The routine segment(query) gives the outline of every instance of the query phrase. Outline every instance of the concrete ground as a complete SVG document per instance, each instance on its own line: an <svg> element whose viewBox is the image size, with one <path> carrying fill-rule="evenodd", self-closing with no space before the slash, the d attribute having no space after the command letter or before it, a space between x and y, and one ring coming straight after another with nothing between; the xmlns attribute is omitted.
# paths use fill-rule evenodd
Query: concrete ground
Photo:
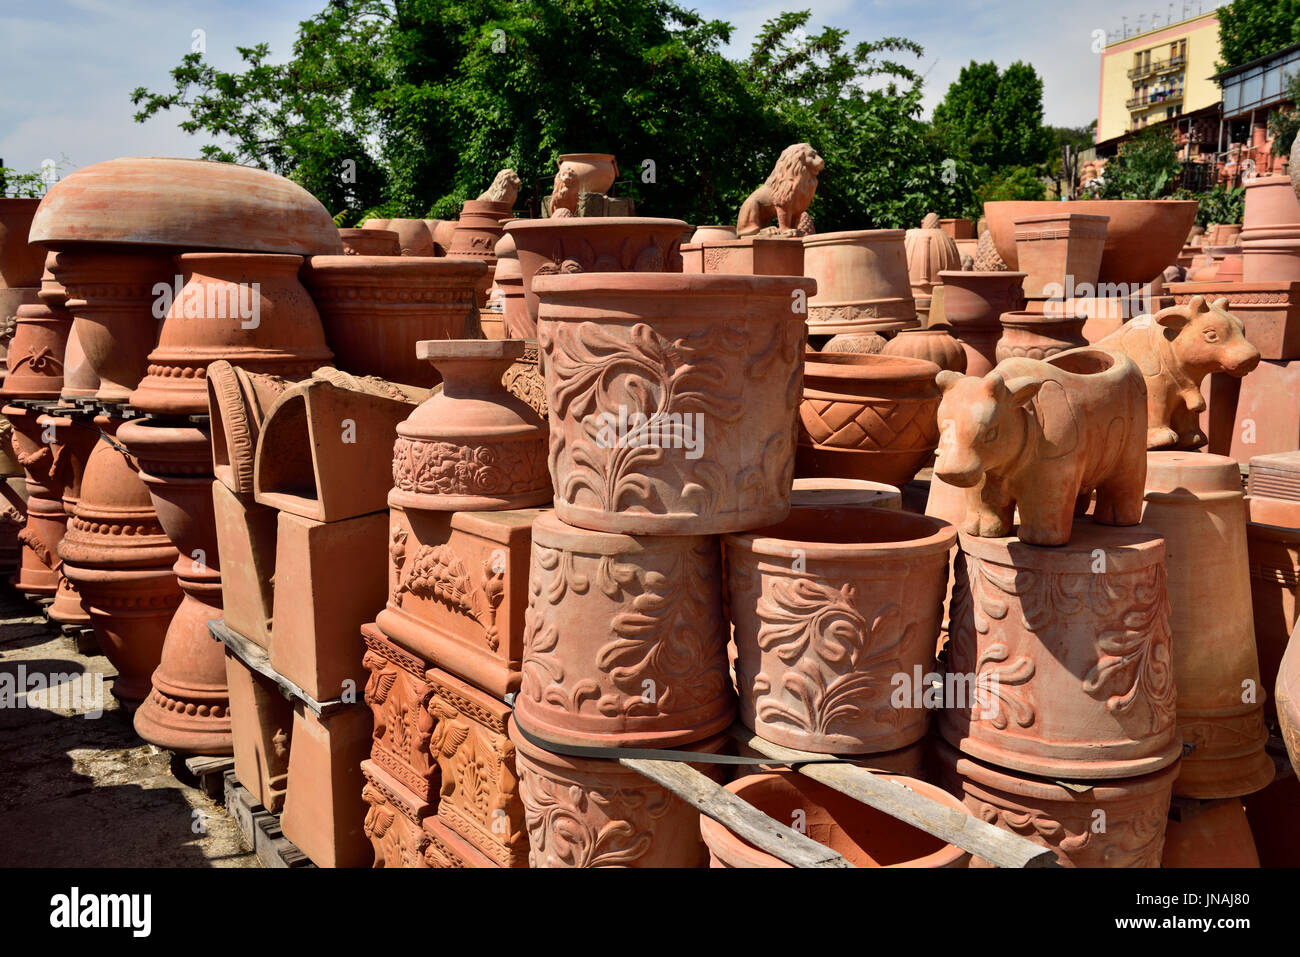
<svg viewBox="0 0 1300 957"><path fill-rule="evenodd" d="M173 762L183 776L187 773L178 758L142 741L133 730L130 712L120 707L110 690L116 671L102 654L79 655L74 640L66 637L31 604L5 584L0 586L0 786L0 866L259 867L258 861L219 802L173 776ZM81 698L65 692L48 702L43 694L13 694L20 673L29 689L32 675L77 675L64 685L81 693ZM102 715L91 714L102 701Z"/></svg>

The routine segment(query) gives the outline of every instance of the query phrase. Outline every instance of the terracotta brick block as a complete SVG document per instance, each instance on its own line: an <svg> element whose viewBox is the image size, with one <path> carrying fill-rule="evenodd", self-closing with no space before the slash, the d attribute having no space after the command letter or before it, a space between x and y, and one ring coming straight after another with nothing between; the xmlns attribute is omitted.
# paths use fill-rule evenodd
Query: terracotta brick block
<svg viewBox="0 0 1300 957"><path fill-rule="evenodd" d="M218 549L221 561L224 620L231 629L264 648L270 648L278 512L273 508L256 504L250 496L237 495L219 481L213 481L213 497Z"/></svg>
<svg viewBox="0 0 1300 957"><path fill-rule="evenodd" d="M424 818L423 827L428 841L424 849L425 860L430 868L490 868L499 866L489 858L447 827L436 815Z"/></svg>
<svg viewBox="0 0 1300 957"><path fill-rule="evenodd" d="M365 688L365 699L373 714L374 728L370 760L422 801L434 800L438 787L438 769L428 748L434 720L427 707L434 688L424 676L430 665L427 661L393 644L371 623L360 629L365 646L364 664L370 675Z"/></svg>
<svg viewBox="0 0 1300 957"><path fill-rule="evenodd" d="M366 781L362 796L367 805L364 830L374 848L374 868L428 868L424 850L429 840L421 824L431 809L429 804L410 792L371 760L362 761L361 768Z"/></svg>
<svg viewBox="0 0 1300 957"><path fill-rule="evenodd" d="M1300 367L1300 361L1271 361L1265 360L1242 379L1230 455L1240 463L1248 462L1254 456L1300 449Z"/></svg>
<svg viewBox="0 0 1300 957"><path fill-rule="evenodd" d="M253 671L227 650L225 659L236 779L271 813L282 811L286 788L293 719L293 703L287 699L274 682Z"/></svg>
<svg viewBox="0 0 1300 957"><path fill-rule="evenodd" d="M363 827L368 806L362 796L366 781L360 767L370 748L372 724L370 709L361 704L346 707L321 718L299 701L295 707L288 775L288 787L281 822L283 834L320 867L368 867L373 861L373 849Z"/></svg>

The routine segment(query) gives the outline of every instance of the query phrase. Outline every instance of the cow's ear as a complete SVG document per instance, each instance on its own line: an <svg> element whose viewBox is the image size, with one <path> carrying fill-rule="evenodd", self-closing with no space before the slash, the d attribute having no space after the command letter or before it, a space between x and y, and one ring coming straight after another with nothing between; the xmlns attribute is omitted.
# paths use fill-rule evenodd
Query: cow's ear
<svg viewBox="0 0 1300 957"><path fill-rule="evenodd" d="M1224 312L1228 312L1228 305L1229 301L1227 297L1221 297L1212 303L1211 309L1215 311Z"/></svg>
<svg viewBox="0 0 1300 957"><path fill-rule="evenodd" d="M1157 312L1153 318L1160 325L1176 332L1180 330L1190 321L1191 317L1205 311L1204 298L1196 295L1187 305L1176 305Z"/></svg>
<svg viewBox="0 0 1300 957"><path fill-rule="evenodd" d="M937 375L935 380L941 391L946 392L954 386L966 376L952 370L942 370Z"/></svg>
<svg viewBox="0 0 1300 957"><path fill-rule="evenodd" d="M1005 387L1008 394L1010 404L1014 406L1024 406L1037 394L1043 385L1043 381L1024 377L1012 379Z"/></svg>
<svg viewBox="0 0 1300 957"><path fill-rule="evenodd" d="M1006 397L1008 393L1004 377L1001 373L994 370L986 374L982 380L985 388L995 400L1000 401Z"/></svg>

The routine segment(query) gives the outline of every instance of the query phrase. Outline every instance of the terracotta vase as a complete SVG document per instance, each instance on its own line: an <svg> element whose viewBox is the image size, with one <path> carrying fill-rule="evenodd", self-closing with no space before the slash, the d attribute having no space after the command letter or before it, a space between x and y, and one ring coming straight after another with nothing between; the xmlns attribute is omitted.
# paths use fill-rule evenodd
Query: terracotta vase
<svg viewBox="0 0 1300 957"><path fill-rule="evenodd" d="M808 301L808 322L810 334L834 334L903 329L917 325L917 312L910 284L904 230L861 230L819 234L804 237L804 275L817 280L817 291Z"/></svg>
<svg viewBox="0 0 1300 957"><path fill-rule="evenodd" d="M895 486L863 480L834 478L805 478L794 478L791 500L793 507L807 506L826 507L878 507L898 510L902 508L901 491Z"/></svg>
<svg viewBox="0 0 1300 957"><path fill-rule="evenodd" d="M19 306L16 315L15 331L8 347L7 360L8 373L0 390L0 399L58 399L64 384L64 361L71 325L71 314L64 309L37 303Z"/></svg>
<svg viewBox="0 0 1300 957"><path fill-rule="evenodd" d="M633 537L570 528L548 511L534 522L531 573L521 688L515 702L515 720L538 737L566 744L627 747L679 747L710 737L732 724L736 708L728 668L717 540L704 536Z"/></svg>
<svg viewBox="0 0 1300 957"><path fill-rule="evenodd" d="M319 314L297 276L302 256L236 253L186 253L175 259L183 282L163 321L158 343L149 356L148 372L130 398L132 406L146 412L168 415L200 414L207 411L206 367L212 362L224 358L252 372L280 375L294 379L308 377L315 368L330 361L333 355L326 344Z"/></svg>
<svg viewBox="0 0 1300 957"><path fill-rule="evenodd" d="M791 304L813 290L813 281L791 277L649 274L538 276L533 285L541 298L539 340L549 409L551 470L557 516L567 524L594 530L639 534L713 534L758 526L784 518L789 508L795 412L801 393L805 322Z"/></svg>
<svg viewBox="0 0 1300 957"><path fill-rule="evenodd" d="M1195 745L1195 751L1185 756L1174 793L1200 799L1238 797L1263 788L1274 778L1273 763L1263 749L1268 736L1262 706L1267 693L1261 682L1253 628L1246 532L1247 517L1237 462L1225 456L1168 451L1149 453L1143 523L1166 538L1175 681L1178 689L1178 730L1182 739Z"/></svg>
<svg viewBox="0 0 1300 957"><path fill-rule="evenodd" d="M512 220L504 225L505 231L514 238L531 326L515 338L536 338L539 301L533 286L534 277L558 273L609 272L682 272L680 249L682 234L689 226L680 220L639 217L587 217L532 220Z"/></svg>
<svg viewBox="0 0 1300 957"><path fill-rule="evenodd" d="M1182 820L1169 819L1161 864L1161 868L1260 868L1260 859L1245 809L1239 799L1227 799L1203 808L1188 809L1191 815Z"/></svg>
<svg viewBox="0 0 1300 957"><path fill-rule="evenodd" d="M21 549L19 568L12 581L16 589L31 599L52 599L57 589L59 563L56 550L66 530L67 519L62 500L69 470L65 455L67 450L56 431L52 433L40 421L41 413L36 410L7 404L2 410L12 429L10 439L15 458L25 471L26 520L16 536Z"/></svg>
<svg viewBox="0 0 1300 957"><path fill-rule="evenodd" d="M1243 219L1238 235L1243 241L1250 237L1251 232L1256 230L1291 226L1300 224L1300 203L1288 177L1284 175L1255 176L1244 184L1245 196Z"/></svg>
<svg viewBox="0 0 1300 957"><path fill-rule="evenodd" d="M944 288L944 302L945 318L951 327L952 335L960 341L967 355L966 374L982 376L997 364L996 347L1003 330L999 319L1004 313L1023 310L1025 303L1023 289L1024 273L1008 271L945 271L939 276Z"/></svg>
<svg viewBox="0 0 1300 957"><path fill-rule="evenodd" d="M1060 866L1082 868L1151 868L1160 867L1172 785L1177 772L1177 764L1147 775L1096 782L1061 782L1030 777L973 759L938 741L934 743L942 782L949 792L962 797L967 808L976 818L1028 839L1054 852ZM969 864L975 869L993 866L976 856Z"/></svg>
<svg viewBox="0 0 1300 957"><path fill-rule="evenodd" d="M1135 776L1159 770L1178 760L1182 744L1175 725L1176 696L1170 632L1170 602L1165 593L1165 542L1151 529L1108 528L1080 519L1068 544L1050 549L1028 545L1014 538L981 538L962 533L950 614L948 677L963 684L961 700L941 713L942 737L968 755L1020 772L1052 778L1087 780Z"/></svg>
<svg viewBox="0 0 1300 957"><path fill-rule="evenodd" d="M823 784L789 770L746 775L728 784L726 789L783 825L800 820L808 837L840 854L855 867L914 868L962 868L968 866L970 855L963 850ZM699 828L710 854L711 868L782 868L791 866L758 849L712 818L701 815ZM926 797L962 815L971 813L957 798L927 782L897 775L881 775L886 780Z"/></svg>
<svg viewBox="0 0 1300 957"><path fill-rule="evenodd" d="M899 486L906 484L929 459L939 442L937 413L941 393L935 380L940 368L929 361L882 355L808 353L805 360L803 394L799 412L800 428L795 465L796 475L857 478Z"/></svg>
<svg viewBox="0 0 1300 957"><path fill-rule="evenodd" d="M1059 212L1054 214L1024 217L1013 220L1018 269L1026 273L1023 287L1028 298L1065 298L1066 290L1084 286L1095 289L1106 238L1108 217L1103 216Z"/></svg>
<svg viewBox="0 0 1300 957"><path fill-rule="evenodd" d="M485 264L463 260L401 257L328 256L312 258L302 269L302 279L318 306L325 335L340 368L357 375L374 375L391 381L429 388L441 381L435 368L414 355L416 342L434 339L463 339L477 327L476 288L488 272Z"/></svg>
<svg viewBox="0 0 1300 957"><path fill-rule="evenodd" d="M39 284L46 254L45 249L37 245L29 244L29 231L41 200L34 198L0 198L0 289L31 288Z"/></svg>
<svg viewBox="0 0 1300 957"><path fill-rule="evenodd" d="M396 231L370 228L339 229L345 255L372 256L401 256L401 247L399 235Z"/></svg>
<svg viewBox="0 0 1300 957"><path fill-rule="evenodd" d="M134 725L138 735L153 744L184 754L231 754L231 729L223 646L209 635L208 622L222 616L221 576L213 510L210 435L200 428L153 417L127 422L118 429L118 438L138 464L140 477L148 489L160 523L179 553L173 568L184 596L168 629L159 665L152 678L152 692L135 714Z"/></svg>
<svg viewBox="0 0 1300 957"><path fill-rule="evenodd" d="M393 455L393 490L388 499L392 506L450 511L511 509L547 504L553 499L547 465L547 426L532 409L505 389L501 379L506 369L523 355L524 343L518 340L422 341L415 346L418 357L435 365L443 375L442 388L397 426Z"/></svg>
<svg viewBox="0 0 1300 957"><path fill-rule="evenodd" d="M79 498L58 551L65 575L79 591L100 648L119 673L113 684L113 694L128 701L142 701L151 691L151 677L160 660L165 635L182 597L173 568L178 552L163 531L148 492L127 455L109 441L97 442L88 457ZM121 420L98 416L94 423L110 437L114 437Z"/></svg>
<svg viewBox="0 0 1300 957"><path fill-rule="evenodd" d="M1046 315L1023 311L1003 313L1000 319L1003 332L996 345L995 356L997 363L1011 357L1046 359L1070 349L1089 345L1082 334L1085 317Z"/></svg>
<svg viewBox="0 0 1300 957"><path fill-rule="evenodd" d="M926 733L927 713L921 704L924 687L896 702L896 675L917 683L932 670L954 530L950 524L925 516L890 510L869 513L835 507L793 509L784 522L744 534L724 536L728 601L733 626L741 720L762 738L787 747L822 753L856 754L889 751L912 744ZM906 586L908 599L898 599Z"/></svg>
<svg viewBox="0 0 1300 957"><path fill-rule="evenodd" d="M568 163L578 177L578 187L581 191L602 194L607 193L612 186L619 172L615 156L611 154L595 153L560 154L556 166Z"/></svg>
<svg viewBox="0 0 1300 957"><path fill-rule="evenodd" d="M937 294L936 290L943 282L941 271L961 271L961 257L954 240L938 226L938 216L931 214L926 217L921 228L907 230L905 236L905 248L908 273L917 312L924 325L930 317L932 301Z"/></svg>
<svg viewBox="0 0 1300 957"><path fill-rule="evenodd" d="M943 370L950 370L965 374L967 367L967 358L965 349L953 336L948 325L933 325L929 327L902 330L886 343L880 351L884 355L918 359L933 363Z"/></svg>

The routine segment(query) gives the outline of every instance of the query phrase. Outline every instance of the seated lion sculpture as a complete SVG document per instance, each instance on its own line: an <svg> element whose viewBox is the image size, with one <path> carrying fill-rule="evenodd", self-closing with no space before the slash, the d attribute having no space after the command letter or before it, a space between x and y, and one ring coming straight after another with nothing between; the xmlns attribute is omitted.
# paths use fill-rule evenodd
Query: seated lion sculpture
<svg viewBox="0 0 1300 957"><path fill-rule="evenodd" d="M572 165L566 162L561 164L554 180L550 211L551 218L560 218L576 216L579 193L579 175Z"/></svg>
<svg viewBox="0 0 1300 957"><path fill-rule="evenodd" d="M809 143L799 143L788 147L783 151L767 181L746 199L739 212L736 234L740 237L758 234L795 236L804 234L800 227L808 228L812 221L802 222L816 191L819 173L824 169L824 160ZM777 220L777 227L768 226L774 216Z"/></svg>
<svg viewBox="0 0 1300 957"><path fill-rule="evenodd" d="M513 169L506 168L499 171L490 187L478 196L478 201L489 201L503 203L513 208L521 183L520 178Z"/></svg>

